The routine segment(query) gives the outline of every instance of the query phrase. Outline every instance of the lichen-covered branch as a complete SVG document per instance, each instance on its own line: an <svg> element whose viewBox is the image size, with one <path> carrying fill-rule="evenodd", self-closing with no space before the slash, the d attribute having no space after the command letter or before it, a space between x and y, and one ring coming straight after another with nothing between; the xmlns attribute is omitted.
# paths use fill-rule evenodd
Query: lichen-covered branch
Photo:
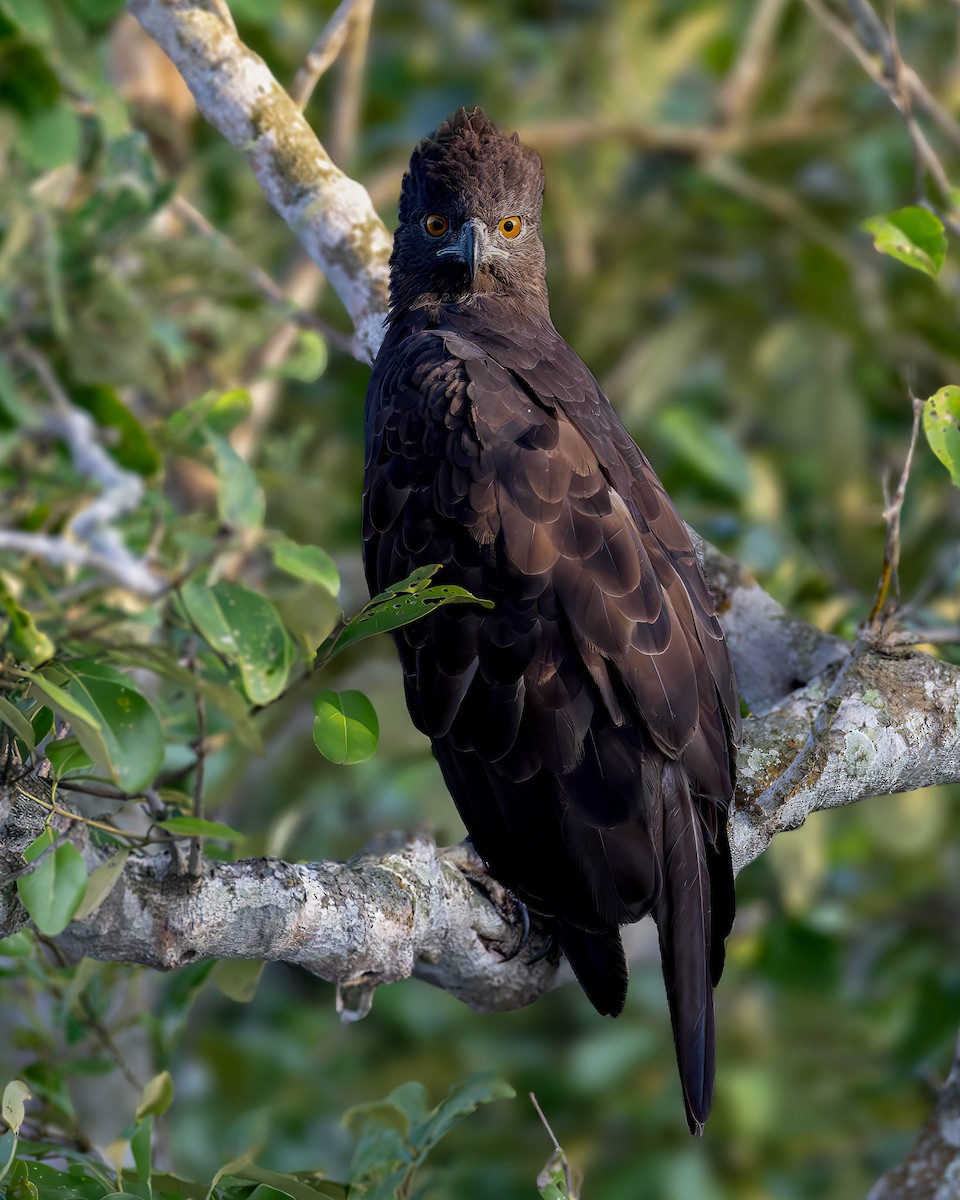
<svg viewBox="0 0 960 1200"><path fill-rule="evenodd" d="M328 279L349 312L355 329L354 352L359 359L371 362L382 339L387 299L387 267L391 243L387 230L374 209L366 190L335 166L293 100L273 76L262 59L240 41L227 5L220 0L128 0L127 7L176 64L204 116L246 157L268 201L289 226Z"/></svg>
<svg viewBox="0 0 960 1200"><path fill-rule="evenodd" d="M567 977L549 958L535 961L545 942L536 932L522 952L511 958L519 934L509 900L464 848L439 849L427 838L376 844L348 863L295 864L270 860L204 864L199 878L178 874L166 854L133 855L106 901L85 920L74 922L58 940L65 953L171 969L200 958L235 957L296 962L323 978L359 989L361 1009L375 986L415 975L447 990L472 1007L486 1011L524 1006ZM756 714L746 719L738 793L730 829L734 861L738 870L762 853L776 833L797 827L810 813L877 795L960 779L960 670L917 651L862 641L852 648L789 617L757 586L722 560L712 561L714 578L726 582L724 617L737 660L744 668L744 694ZM27 921L16 897L15 878L24 868L22 853L49 815L27 793L40 782L32 780L0 790L0 938ZM55 820L81 847L92 869L106 853L88 842L82 821ZM643 956L650 955L653 942L643 925L637 931ZM749 657L738 653L749 627L754 637Z"/></svg>

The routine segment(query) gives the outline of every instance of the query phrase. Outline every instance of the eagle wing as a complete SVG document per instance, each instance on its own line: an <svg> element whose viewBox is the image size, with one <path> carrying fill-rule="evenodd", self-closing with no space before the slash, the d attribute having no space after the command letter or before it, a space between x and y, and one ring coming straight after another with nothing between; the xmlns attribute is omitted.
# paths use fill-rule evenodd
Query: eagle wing
<svg viewBox="0 0 960 1200"><path fill-rule="evenodd" d="M555 919L558 939L592 1002L604 1013L621 1010L627 977L617 928L652 911L657 922L690 1127L705 1120L713 1090L713 984L719 976L734 908L725 815L733 787L737 695L724 643L689 537L659 482L576 355L558 338L551 357L526 362L478 337L448 329L393 335L379 355L368 394L364 526L365 563L370 591L377 592L429 561L443 564L443 578L495 603L492 611L462 605L443 608L396 633L411 716L428 737L474 844L495 875L534 910Z"/></svg>

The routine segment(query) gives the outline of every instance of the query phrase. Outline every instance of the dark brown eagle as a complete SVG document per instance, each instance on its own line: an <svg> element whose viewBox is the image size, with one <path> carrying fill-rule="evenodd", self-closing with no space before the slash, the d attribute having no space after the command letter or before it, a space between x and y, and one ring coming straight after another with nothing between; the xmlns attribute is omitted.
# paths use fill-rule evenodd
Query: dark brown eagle
<svg viewBox="0 0 960 1200"><path fill-rule="evenodd" d="M475 847L494 877L549 923L589 999L602 1015L621 1012L628 976L618 928L652 913L657 924L688 1122L699 1133L711 1107L714 1082L713 996L734 914L734 890L726 823L734 782L740 707L729 656L689 535L647 460L629 436L589 371L551 325L540 222L544 173L537 153L497 131L482 110L459 111L416 147L403 186L391 265L391 314L367 395L363 531L367 582L374 595L427 563L443 564L442 578L494 602L492 611L469 605L446 606L396 634L412 720L428 738Z"/></svg>

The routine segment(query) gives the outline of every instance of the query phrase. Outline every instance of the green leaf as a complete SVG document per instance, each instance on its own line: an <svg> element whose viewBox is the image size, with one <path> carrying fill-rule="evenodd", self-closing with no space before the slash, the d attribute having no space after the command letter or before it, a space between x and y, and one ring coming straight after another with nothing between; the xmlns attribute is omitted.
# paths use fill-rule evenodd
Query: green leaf
<svg viewBox="0 0 960 1200"><path fill-rule="evenodd" d="M0 940L0 956L19 958L26 958L33 957L36 951L36 947L32 935L26 928Z"/></svg>
<svg viewBox="0 0 960 1200"><path fill-rule="evenodd" d="M542 1200L578 1200L576 1189L572 1191L567 1187L567 1169L565 1159L562 1151L556 1149L537 1178L537 1187Z"/></svg>
<svg viewBox="0 0 960 1200"><path fill-rule="evenodd" d="M241 585L222 580L210 589L193 581L182 587L181 594L187 613L210 646L239 667L245 692L253 704L268 704L283 691L292 661L293 649L275 608L266 598Z"/></svg>
<svg viewBox="0 0 960 1200"><path fill-rule="evenodd" d="M161 460L155 445L144 427L119 396L115 389L104 386L87 386L73 385L71 389L71 398L75 404L89 413L101 428L111 430L115 436L110 445L111 455L123 466L145 477L155 476L161 466Z"/></svg>
<svg viewBox="0 0 960 1200"><path fill-rule="evenodd" d="M219 959L215 965L209 977L210 982L224 995L238 1003L249 1003L254 997L265 966L264 960L234 959Z"/></svg>
<svg viewBox="0 0 960 1200"><path fill-rule="evenodd" d="M293 379L299 382L308 383L316 381L325 371L328 360L327 344L316 330L303 330L299 334L293 347L278 367L268 372L269 375Z"/></svg>
<svg viewBox="0 0 960 1200"><path fill-rule="evenodd" d="M105 768L118 786L127 793L135 793L152 783L162 766L164 750L164 740L160 723L151 705L131 684L128 678L106 664L93 660L78 660L61 666L70 678L66 691L89 713L95 714L95 724L82 720L73 722L73 731L87 752L99 766ZM56 708L58 701L50 697Z"/></svg>
<svg viewBox="0 0 960 1200"><path fill-rule="evenodd" d="M213 682L173 661L166 652L157 647L141 645L129 645L121 648L114 648L109 652L114 660L124 665L141 667L176 683L190 692L203 696L205 700L219 708L230 721L237 736L243 740L249 748L258 751L262 748L260 736L249 714L248 704L244 696L231 684Z"/></svg>
<svg viewBox="0 0 960 1200"><path fill-rule="evenodd" d="M57 778L61 778L68 772L72 770L87 770L93 766L94 760L83 748L78 738L73 736L50 742L46 749L46 755Z"/></svg>
<svg viewBox="0 0 960 1200"><path fill-rule="evenodd" d="M0 1104L0 1116L13 1132L18 1133L25 1117L25 1102L32 1098L32 1094L25 1084L19 1080L13 1080L6 1085Z"/></svg>
<svg viewBox="0 0 960 1200"><path fill-rule="evenodd" d="M230 842L242 840L245 835L233 829L228 825L221 822L192 817L173 817L162 822L159 827L176 837L186 837L215 838Z"/></svg>
<svg viewBox="0 0 960 1200"><path fill-rule="evenodd" d="M23 851L23 859L27 864L37 861L48 848L54 844L55 836L52 828L48 824L43 830Z"/></svg>
<svg viewBox="0 0 960 1200"><path fill-rule="evenodd" d="M17 888L20 899L38 930L51 938L61 933L71 921L83 898L87 884L87 872L82 856L72 844L67 842L42 859L33 872L18 879Z"/></svg>
<svg viewBox="0 0 960 1200"><path fill-rule="evenodd" d="M166 431L169 437L180 446L192 450L201 451L206 442L206 434L211 433L224 437L251 414L252 402L249 392L241 388L221 393L213 391L205 393L170 416L166 424Z"/></svg>
<svg viewBox="0 0 960 1200"><path fill-rule="evenodd" d="M25 745L28 752L32 752L36 746L33 726L26 716L11 701L0 695L0 721L8 727Z"/></svg>
<svg viewBox="0 0 960 1200"><path fill-rule="evenodd" d="M52 708L73 724L79 723L91 730L101 732L101 724L90 707L41 674L30 672L28 676L34 689L46 698Z"/></svg>
<svg viewBox="0 0 960 1200"><path fill-rule="evenodd" d="M317 651L317 664L323 664L353 644L380 633L388 632L420 619L442 605L457 603L473 603L489 609L494 607L492 601L476 597L459 585L432 585L432 578L441 569L439 563L421 567L406 579L376 596L355 616L351 618L327 638Z"/></svg>
<svg viewBox="0 0 960 1200"><path fill-rule="evenodd" d="M136 1121L140 1121L148 1115L160 1115L167 1111L173 1101L174 1093L174 1087L172 1078L169 1072L165 1070L156 1075L147 1083L142 1092L135 1116Z"/></svg>
<svg viewBox="0 0 960 1200"><path fill-rule="evenodd" d="M340 587L340 578L338 570L333 560L328 553L319 547L310 545L301 545L287 538L280 538L269 543L269 548L278 569L292 576L321 586L333 596L338 594Z"/></svg>
<svg viewBox="0 0 960 1200"><path fill-rule="evenodd" d="M320 1180L315 1186L308 1184L294 1176L270 1171L248 1163L240 1166L235 1170L225 1170L225 1174L259 1183L274 1188L296 1200L345 1200L348 1191L344 1186L333 1181Z"/></svg>
<svg viewBox="0 0 960 1200"><path fill-rule="evenodd" d="M21 29L26 36L40 43L49 40L51 32L50 19L45 7L37 3L37 0L0 0L0 10Z"/></svg>
<svg viewBox="0 0 960 1200"><path fill-rule="evenodd" d="M41 706L32 714L31 721L35 745L39 745L53 730L54 722L54 713L48 706Z"/></svg>
<svg viewBox="0 0 960 1200"><path fill-rule="evenodd" d="M255 1187L246 1200L292 1200L289 1192L280 1190L271 1186L264 1184L260 1184Z"/></svg>
<svg viewBox="0 0 960 1200"><path fill-rule="evenodd" d="M141 1119L136 1119L130 1138L130 1147L138 1177L137 1194L144 1200L152 1200L151 1175L151 1162L153 1117L149 1115Z"/></svg>
<svg viewBox="0 0 960 1200"><path fill-rule="evenodd" d="M221 520L229 527L243 529L256 529L262 526L265 510L265 496L254 472L247 462L239 456L227 440L213 433L208 433L207 440L214 454L218 484L218 512Z"/></svg>
<svg viewBox="0 0 960 1200"><path fill-rule="evenodd" d="M947 469L954 484L960 488L960 387L951 384L940 389L923 403L923 427L930 447Z"/></svg>
<svg viewBox="0 0 960 1200"><path fill-rule="evenodd" d="M18 1134L11 1129L0 1135L0 1180L4 1179L14 1162L18 1145Z"/></svg>
<svg viewBox="0 0 960 1200"><path fill-rule="evenodd" d="M428 1095L425 1086L418 1081L410 1081L395 1088L385 1099L356 1105L348 1109L341 1119L342 1127L358 1138L374 1124L392 1129L405 1137L413 1124L422 1121L428 1114Z"/></svg>
<svg viewBox="0 0 960 1200"><path fill-rule="evenodd" d="M480 1106L499 1099L513 1099L516 1091L506 1082L488 1071L474 1075L452 1087L447 1096L424 1121L411 1131L409 1140L417 1149L420 1155L424 1155L467 1116L471 1114Z"/></svg>
<svg viewBox="0 0 960 1200"><path fill-rule="evenodd" d="M15 142L16 148L30 166L41 171L46 171L76 160L80 147L80 124L71 106L65 101L58 102L21 120Z"/></svg>
<svg viewBox="0 0 960 1200"><path fill-rule="evenodd" d="M74 916L76 920L84 919L95 911L104 901L120 878L129 855L129 849L120 849L90 874L83 899Z"/></svg>
<svg viewBox="0 0 960 1200"><path fill-rule="evenodd" d="M363 693L353 690L341 691L324 691L315 697L313 705L315 716L313 735L318 750L332 762L340 764L354 764L365 760L375 752L379 735L379 724L373 705Z"/></svg>
<svg viewBox="0 0 960 1200"><path fill-rule="evenodd" d="M943 224L935 214L920 206L907 206L889 214L872 217L862 222L862 228L873 236L875 249L934 278L938 277L946 257L947 241Z"/></svg>
<svg viewBox="0 0 960 1200"><path fill-rule="evenodd" d="M32 667L38 666L52 658L55 652L54 644L46 634L37 629L32 616L18 605L5 579L0 575L0 606L9 618L9 628L3 638L4 643L16 661L25 663Z"/></svg>

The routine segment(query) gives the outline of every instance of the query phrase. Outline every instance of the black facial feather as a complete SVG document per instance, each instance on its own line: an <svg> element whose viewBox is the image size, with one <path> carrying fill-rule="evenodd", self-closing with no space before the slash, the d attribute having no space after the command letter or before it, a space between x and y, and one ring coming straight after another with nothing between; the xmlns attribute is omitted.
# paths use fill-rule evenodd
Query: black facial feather
<svg viewBox="0 0 960 1200"><path fill-rule="evenodd" d="M579 358L554 330L549 318L540 225L543 174L537 154L498 132L481 109L459 111L416 147L404 183L391 269L391 317L367 393L363 527L365 571L373 594L429 563L443 563L442 579L495 602L492 611L468 605L443 608L396 633L411 717L427 737L476 848L495 876L548 922L588 997L601 1013L616 1015L623 1007L628 977L618 927L652 913L657 925L687 1117L691 1130L699 1133L712 1104L714 1063L713 997L735 908L726 822L734 785L740 707L729 656L689 535L656 476ZM505 239L497 227L509 215L523 220L521 236ZM433 238L424 224L430 215L442 218Z"/></svg>
<svg viewBox="0 0 960 1200"><path fill-rule="evenodd" d="M530 309L547 309L545 263L540 226L544 178L539 155L521 144L515 133L511 138L500 134L480 108L469 111L461 109L420 142L411 156L410 168L403 181L391 266L391 312L494 293L511 298ZM496 252L482 264L476 278L471 280L463 263L452 256L437 253L454 244L465 222L473 218L484 223ZM516 215L522 219L522 233L514 240L505 239L496 231L500 219ZM434 213L449 221L449 230L443 238L432 239L423 227L424 219Z"/></svg>

